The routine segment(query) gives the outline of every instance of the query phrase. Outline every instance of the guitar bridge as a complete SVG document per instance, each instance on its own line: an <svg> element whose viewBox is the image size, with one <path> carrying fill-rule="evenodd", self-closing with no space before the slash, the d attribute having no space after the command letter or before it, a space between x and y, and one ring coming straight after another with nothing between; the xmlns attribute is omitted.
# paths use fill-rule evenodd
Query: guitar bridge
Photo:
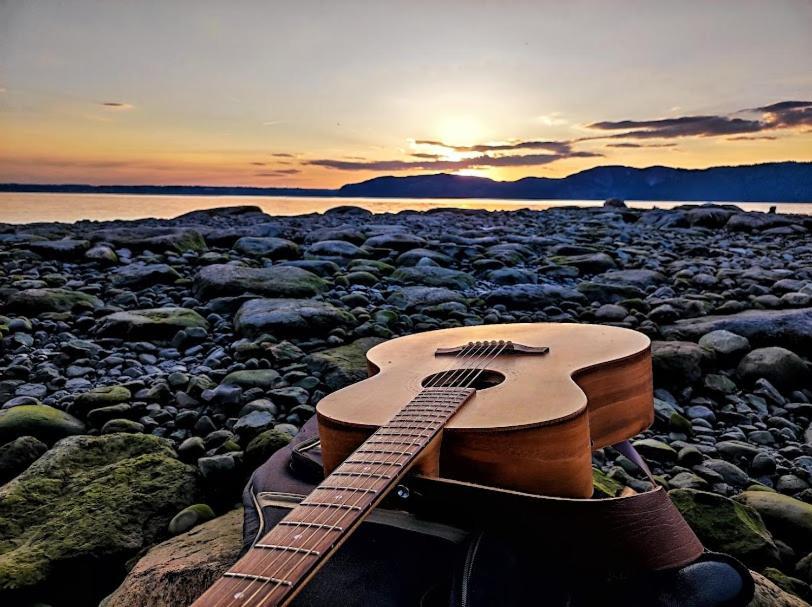
<svg viewBox="0 0 812 607"><path fill-rule="evenodd" d="M503 348L499 351L499 355L544 355L549 353L549 347L543 346L529 346L508 341L500 340L491 340L489 341L483 341L469 342L463 345L453 347L441 348L437 348L435 352L436 356L449 355L457 355L461 353L465 350L476 352L483 348Z"/></svg>

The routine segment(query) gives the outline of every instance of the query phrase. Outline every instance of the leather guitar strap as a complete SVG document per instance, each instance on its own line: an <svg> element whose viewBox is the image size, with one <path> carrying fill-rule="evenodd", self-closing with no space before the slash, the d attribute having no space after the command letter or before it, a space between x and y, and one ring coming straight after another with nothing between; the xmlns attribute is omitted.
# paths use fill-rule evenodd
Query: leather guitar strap
<svg viewBox="0 0 812 607"><path fill-rule="evenodd" d="M657 484L644 460L628 441L613 446L640 467L654 486L650 491L609 498L576 499L542 496L445 479L412 476L406 482L425 502L425 511L458 519L462 513L473 524L498 524L501 517L509 527L528 530L539 529L546 543L558 542L559 547L578 546L573 558L586 567L603 568L610 553L613 566L619 569L656 571L681 567L697 560L705 550L702 544L670 499L665 489Z"/></svg>

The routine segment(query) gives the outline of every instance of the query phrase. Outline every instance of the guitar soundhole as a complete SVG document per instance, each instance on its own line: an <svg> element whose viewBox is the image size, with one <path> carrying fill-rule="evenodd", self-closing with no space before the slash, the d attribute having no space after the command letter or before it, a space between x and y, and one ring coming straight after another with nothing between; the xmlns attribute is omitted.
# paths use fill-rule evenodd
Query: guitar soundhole
<svg viewBox="0 0 812 607"><path fill-rule="evenodd" d="M423 387L471 387L477 390L485 390L501 383L506 379L503 374L493 370L485 369L486 370L460 368L433 374L423 379L422 384Z"/></svg>

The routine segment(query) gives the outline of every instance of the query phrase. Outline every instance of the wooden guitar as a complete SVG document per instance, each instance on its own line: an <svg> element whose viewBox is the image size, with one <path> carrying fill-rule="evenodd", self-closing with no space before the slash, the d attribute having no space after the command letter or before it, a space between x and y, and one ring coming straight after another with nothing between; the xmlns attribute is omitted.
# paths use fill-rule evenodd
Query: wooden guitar
<svg viewBox="0 0 812 607"><path fill-rule="evenodd" d="M416 334L381 343L366 354L372 377L327 396L316 407L327 478L303 501L265 535L233 567L192 605L196 607L265 607L286 605L409 470L525 492L564 497L589 497L592 492L591 452L626 439L648 427L653 419L650 341L636 331L595 325L539 323L465 327Z"/></svg>

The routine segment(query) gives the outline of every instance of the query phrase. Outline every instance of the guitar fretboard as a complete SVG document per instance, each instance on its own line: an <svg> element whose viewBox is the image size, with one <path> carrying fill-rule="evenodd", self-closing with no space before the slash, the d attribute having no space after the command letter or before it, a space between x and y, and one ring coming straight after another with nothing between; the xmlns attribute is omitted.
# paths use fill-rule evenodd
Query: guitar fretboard
<svg viewBox="0 0 812 607"><path fill-rule="evenodd" d="M253 546L242 559L194 603L192 607L274 607L287 604L307 581L414 464L421 452L441 430L446 423L475 391L471 388L437 387L425 389L386 424L379 429L339 466L303 501Z"/></svg>

